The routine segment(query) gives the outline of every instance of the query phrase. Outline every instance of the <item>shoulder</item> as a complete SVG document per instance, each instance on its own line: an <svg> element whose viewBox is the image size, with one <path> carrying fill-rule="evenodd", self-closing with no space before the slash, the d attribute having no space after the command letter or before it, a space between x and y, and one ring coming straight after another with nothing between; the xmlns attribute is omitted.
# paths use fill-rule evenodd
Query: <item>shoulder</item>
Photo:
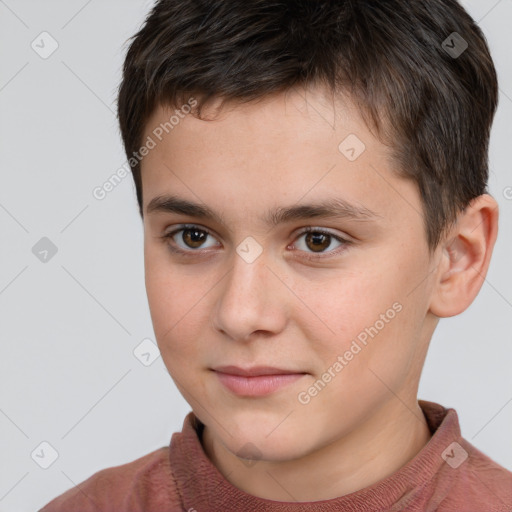
<svg viewBox="0 0 512 512"><path fill-rule="evenodd" d="M446 467L446 470L456 472L452 487L446 499L442 501L440 510L445 511L460 510L460 505L470 506L472 510L485 510L489 512L510 512L512 508L512 473L494 461L463 438L460 438L456 448L459 453L454 455L460 459L451 467Z"/></svg>
<svg viewBox="0 0 512 512"><path fill-rule="evenodd" d="M39 512L107 512L121 511L140 512L144 511L173 512L182 511L172 472L169 457L169 447L162 447L142 457L128 463L100 470L81 483L69 489L43 507Z"/></svg>

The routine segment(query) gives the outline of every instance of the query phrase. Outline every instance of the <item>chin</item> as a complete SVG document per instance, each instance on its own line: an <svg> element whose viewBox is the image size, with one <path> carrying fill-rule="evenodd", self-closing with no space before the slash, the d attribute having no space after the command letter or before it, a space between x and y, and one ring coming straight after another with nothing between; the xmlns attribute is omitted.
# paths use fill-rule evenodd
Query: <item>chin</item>
<svg viewBox="0 0 512 512"><path fill-rule="evenodd" d="M256 464L258 461L279 462L283 462L299 458L307 453L307 449L299 439L292 439L288 436L277 436L273 439L267 438L259 432L253 436L249 435L242 438L231 438L226 440L226 446L232 454L240 458L249 466Z"/></svg>
<svg viewBox="0 0 512 512"><path fill-rule="evenodd" d="M303 456L308 452L307 436L300 431L300 427L288 419L283 421L287 414L272 414L260 412L233 414L227 422L218 417L220 424L224 426L226 430L215 425L211 432L233 454L247 460L247 466L251 465L251 461L263 460L276 462L290 460Z"/></svg>

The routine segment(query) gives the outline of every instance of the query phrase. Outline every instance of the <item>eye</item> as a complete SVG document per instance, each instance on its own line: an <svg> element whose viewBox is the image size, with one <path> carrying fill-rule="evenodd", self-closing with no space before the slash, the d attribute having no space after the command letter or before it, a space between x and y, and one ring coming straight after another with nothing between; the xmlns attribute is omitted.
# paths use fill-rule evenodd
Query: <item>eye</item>
<svg viewBox="0 0 512 512"><path fill-rule="evenodd" d="M202 249L212 247L203 245L208 237L213 237L211 233L207 230L194 225L186 225L163 235L162 238L166 240L170 240L170 243L168 243L169 249L173 252L186 255L190 255L193 253L198 251L193 249ZM172 244L175 244L179 247L176 247ZM177 236L180 232L182 235Z"/></svg>
<svg viewBox="0 0 512 512"><path fill-rule="evenodd" d="M311 259L328 257L332 255L337 255L347 247L351 242L343 237L334 234L321 228L308 227L298 235L298 239L305 236L303 243L300 244L294 243L301 250L305 252L312 251L306 258ZM331 247L333 241L338 244L335 248L336 250L327 251L328 255L323 257L323 255L329 247Z"/></svg>
<svg viewBox="0 0 512 512"><path fill-rule="evenodd" d="M303 243L294 242L291 247L299 246L299 251L307 253L304 257L307 259L318 259L338 254L347 248L352 242L338 235L332 233L321 228L308 227L298 234L298 239L305 235ZM167 245L170 251L185 256L193 256L200 255L202 249L214 247L215 243L209 245L205 243L209 237L214 238L210 231L196 225L183 225L178 228L163 235L161 238L169 241ZM333 241L338 244L335 248L336 250L327 251L327 256L323 255L329 247L331 247Z"/></svg>

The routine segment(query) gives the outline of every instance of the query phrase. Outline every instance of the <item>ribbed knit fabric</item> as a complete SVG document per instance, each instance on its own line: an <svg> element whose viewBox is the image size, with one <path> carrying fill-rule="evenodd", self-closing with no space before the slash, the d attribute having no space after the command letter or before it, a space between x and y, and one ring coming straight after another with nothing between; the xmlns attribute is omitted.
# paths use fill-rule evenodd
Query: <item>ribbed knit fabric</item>
<svg viewBox="0 0 512 512"><path fill-rule="evenodd" d="M70 489L46 505L40 512L226 512L234 511L249 512L332 512L336 511L351 512L428 512L512 512L512 473L493 461L462 437L456 410L431 402L418 400L432 433L431 439L414 458L392 475L366 488L335 499L311 502L279 502L255 497L237 488L227 481L207 457L202 447L200 439L202 425L191 411L184 420L182 432L173 433L170 444L129 463L104 469L94 474L78 486Z"/></svg>

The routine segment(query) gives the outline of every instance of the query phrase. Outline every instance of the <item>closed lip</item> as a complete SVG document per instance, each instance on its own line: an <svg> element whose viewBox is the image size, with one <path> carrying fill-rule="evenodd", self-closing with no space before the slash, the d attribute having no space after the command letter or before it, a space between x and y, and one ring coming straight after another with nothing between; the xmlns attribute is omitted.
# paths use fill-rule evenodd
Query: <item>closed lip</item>
<svg viewBox="0 0 512 512"><path fill-rule="evenodd" d="M267 366L256 366L247 368L243 368L231 365L226 366L221 366L213 368L213 370L222 373L241 376L249 377L269 375L301 374L308 373L300 371L289 369L285 369Z"/></svg>

